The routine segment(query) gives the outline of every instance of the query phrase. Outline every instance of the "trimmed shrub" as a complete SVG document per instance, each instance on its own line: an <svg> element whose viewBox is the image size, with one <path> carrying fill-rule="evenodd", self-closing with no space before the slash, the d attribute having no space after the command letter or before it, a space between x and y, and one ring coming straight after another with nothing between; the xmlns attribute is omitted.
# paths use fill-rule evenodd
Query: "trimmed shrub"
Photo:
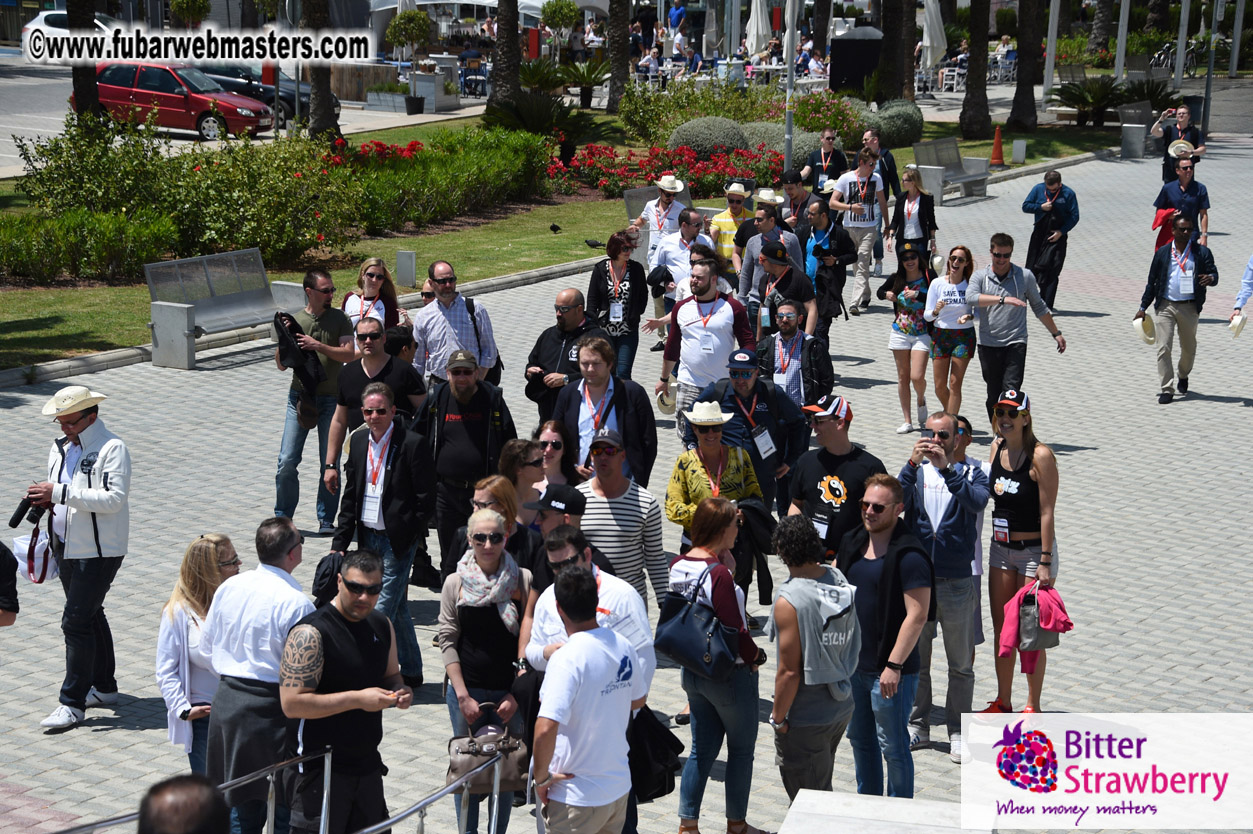
<svg viewBox="0 0 1253 834"><path fill-rule="evenodd" d="M702 116L719 116L741 123L781 117L783 109L783 94L767 85L753 85L741 88L715 80L698 87L693 80L680 80L669 84L664 93L649 86L635 83L628 84L619 106L619 114L629 134L647 144L662 144L677 125Z"/></svg>
<svg viewBox="0 0 1253 834"><path fill-rule="evenodd" d="M764 144L765 149L782 149L785 130L783 125L773 122L750 122L740 126L747 141L748 149L756 150Z"/></svg>
<svg viewBox="0 0 1253 834"><path fill-rule="evenodd" d="M810 155L820 149L820 134L816 132L795 131L793 135L792 154L792 166L796 171L804 167Z"/></svg>
<svg viewBox="0 0 1253 834"><path fill-rule="evenodd" d="M905 147L921 140L924 126L924 118L921 110L916 104L905 99L894 99L880 106L878 113L879 127L881 134L881 141L886 148Z"/></svg>
<svg viewBox="0 0 1253 834"><path fill-rule="evenodd" d="M998 38L1007 35L1015 39L1018 35L1018 25L1016 9L1012 8L997 8L995 17L996 23L996 34Z"/></svg>
<svg viewBox="0 0 1253 834"><path fill-rule="evenodd" d="M678 126L670 135L667 145L671 150L685 146L691 148L700 159L711 158L715 153L749 149L747 138L737 123L727 118L710 116L693 119Z"/></svg>
<svg viewBox="0 0 1253 834"><path fill-rule="evenodd" d="M24 215L0 215L0 264L5 274L28 278L39 284L49 284L64 273L72 277L108 281L121 279L130 282L142 281L144 264L162 259L172 249L178 235L173 218L147 213L129 216L123 213L104 213L73 209L51 217Z"/></svg>

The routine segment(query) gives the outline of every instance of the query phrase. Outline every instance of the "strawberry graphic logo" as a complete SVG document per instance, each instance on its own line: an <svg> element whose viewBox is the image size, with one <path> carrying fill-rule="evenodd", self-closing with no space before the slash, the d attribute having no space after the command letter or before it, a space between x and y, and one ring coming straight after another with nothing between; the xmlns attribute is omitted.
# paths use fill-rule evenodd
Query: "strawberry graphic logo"
<svg viewBox="0 0 1253 834"><path fill-rule="evenodd" d="M1053 742L1042 732L1034 729L1023 734L1021 721L1010 730L1009 724L1005 726L1002 740L993 746L1005 748L999 752L996 763L999 774L1002 778L1021 789L1036 793L1048 793L1057 789L1057 760Z"/></svg>

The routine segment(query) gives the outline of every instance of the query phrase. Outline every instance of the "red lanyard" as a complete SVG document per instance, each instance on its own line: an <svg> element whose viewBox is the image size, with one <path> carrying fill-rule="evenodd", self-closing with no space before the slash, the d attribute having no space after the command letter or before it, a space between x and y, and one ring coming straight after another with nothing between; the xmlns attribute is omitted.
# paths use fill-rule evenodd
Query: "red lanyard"
<svg viewBox="0 0 1253 834"><path fill-rule="evenodd" d="M658 203L655 212L657 228L658 232L661 232L664 228L669 212L669 207L663 210L660 203Z"/></svg>
<svg viewBox="0 0 1253 834"><path fill-rule="evenodd" d="M752 416L755 411L758 400L758 395L754 393L753 401L749 409L745 410L738 396L735 397L736 404L744 414L751 428L757 428Z"/></svg>
<svg viewBox="0 0 1253 834"><path fill-rule="evenodd" d="M1056 191L1050 192L1046 187L1046 192L1047 202L1053 203L1060 194L1060 186Z"/></svg>
<svg viewBox="0 0 1253 834"><path fill-rule="evenodd" d="M368 442L367 455L368 469L370 476L370 484L377 487L378 476L384 467L393 427L390 425L381 442L380 454L377 462L373 456L373 442Z"/></svg>
<svg viewBox="0 0 1253 834"><path fill-rule="evenodd" d="M588 386L584 381L583 388L583 392L588 410L592 417L594 432L599 430L602 416L610 391L608 386L597 407L593 407Z"/></svg>
<svg viewBox="0 0 1253 834"><path fill-rule="evenodd" d="M790 212L793 217L799 217L797 210L797 205L796 201L789 201L789 206Z"/></svg>
<svg viewBox="0 0 1253 834"><path fill-rule="evenodd" d="M695 239L689 242L685 242L679 234L678 241L683 250L689 250L695 242Z"/></svg>
<svg viewBox="0 0 1253 834"><path fill-rule="evenodd" d="M722 461L722 450L720 447L719 452L719 464L716 475L716 479L710 478L708 467L705 463L704 459L699 451L697 451L698 458L702 464L705 471L706 477L709 483L713 497L719 497L720 493L720 483L725 464Z"/></svg>
<svg viewBox="0 0 1253 834"><path fill-rule="evenodd" d="M912 220L912 215L916 212L921 194L913 200L912 207L910 200L906 197L905 204L905 213L907 221Z"/></svg>
<svg viewBox="0 0 1253 834"><path fill-rule="evenodd" d="M835 152L833 151L829 157L825 152L820 150L821 167L823 168L823 172L826 173L831 161L834 157Z"/></svg>
<svg viewBox="0 0 1253 834"><path fill-rule="evenodd" d="M782 373L786 373L790 364L803 337L798 333L794 338L793 343L786 356L783 350L783 342L782 338L778 338L778 345L779 359Z"/></svg>
<svg viewBox="0 0 1253 834"><path fill-rule="evenodd" d="M716 310L717 304L719 299L715 298L711 305L711 308L708 314L704 313L700 306L700 301L696 302L698 313L702 320L702 324L706 329L708 326L708 322Z"/></svg>
<svg viewBox="0 0 1253 834"><path fill-rule="evenodd" d="M628 268L626 264L623 265L621 275L615 274L615 265L613 261L610 261L609 268L613 281L612 296L615 301L620 301L620 280L625 277Z"/></svg>
<svg viewBox="0 0 1253 834"><path fill-rule="evenodd" d="M864 184L859 176L856 180L860 198L859 202L864 203L868 187L871 181L871 177L867 177Z"/></svg>
<svg viewBox="0 0 1253 834"><path fill-rule="evenodd" d="M1176 248L1172 246L1171 251L1172 256L1181 273L1186 273L1186 267L1190 254L1191 240L1183 251L1181 258L1176 253Z"/></svg>

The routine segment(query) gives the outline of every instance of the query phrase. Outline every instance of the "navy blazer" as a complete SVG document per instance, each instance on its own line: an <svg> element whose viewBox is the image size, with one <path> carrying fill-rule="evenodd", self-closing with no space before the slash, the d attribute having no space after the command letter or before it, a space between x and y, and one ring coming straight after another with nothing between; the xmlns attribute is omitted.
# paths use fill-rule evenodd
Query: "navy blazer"
<svg viewBox="0 0 1253 834"><path fill-rule="evenodd" d="M426 521L434 509L435 469L428 443L419 432L406 429L396 420L386 454L386 464L380 508L386 533L396 558L404 559L420 534L424 534ZM368 450L369 428L364 426L350 434L348 439L349 453L342 479L338 524L331 546L332 551L346 551L365 524L360 522L360 510L365 494L369 454Z"/></svg>
<svg viewBox="0 0 1253 834"><path fill-rule="evenodd" d="M1168 281L1174 244L1173 240L1158 249L1153 256L1145 289L1140 305L1141 310L1147 310L1151 302L1157 311L1166 300L1165 294ZM1191 245L1195 262L1195 276L1212 275L1215 283L1209 286L1216 286L1218 279L1218 272L1210 249L1193 241ZM1194 288L1194 302L1199 315L1204 305L1207 288L1196 281Z"/></svg>

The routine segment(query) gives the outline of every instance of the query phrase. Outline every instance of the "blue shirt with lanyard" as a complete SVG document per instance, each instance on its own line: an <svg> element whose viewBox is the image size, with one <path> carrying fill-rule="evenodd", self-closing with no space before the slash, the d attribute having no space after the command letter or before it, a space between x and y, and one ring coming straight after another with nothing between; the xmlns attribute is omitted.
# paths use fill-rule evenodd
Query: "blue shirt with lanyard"
<svg viewBox="0 0 1253 834"><path fill-rule="evenodd" d="M609 429L620 431L614 410L610 407L613 397L615 381L611 376L605 392L598 402L593 403L585 381L580 381L581 402L578 421L579 445L579 459L581 466L588 462L592 442L597 432L602 429ZM625 455L621 456L626 477L631 477Z"/></svg>
<svg viewBox="0 0 1253 834"><path fill-rule="evenodd" d="M1172 242L1171 246L1171 262L1166 290L1166 298L1170 301L1184 301L1193 300L1195 289L1195 259L1191 253L1192 242L1190 241L1181 254Z"/></svg>
<svg viewBox="0 0 1253 834"><path fill-rule="evenodd" d="M773 360L774 371L773 378L775 385L783 389L789 399L801 406L804 404L804 395L801 368L801 355L803 351L803 343L806 337L803 331L798 329L790 341L784 339L781 334L777 334Z"/></svg>

